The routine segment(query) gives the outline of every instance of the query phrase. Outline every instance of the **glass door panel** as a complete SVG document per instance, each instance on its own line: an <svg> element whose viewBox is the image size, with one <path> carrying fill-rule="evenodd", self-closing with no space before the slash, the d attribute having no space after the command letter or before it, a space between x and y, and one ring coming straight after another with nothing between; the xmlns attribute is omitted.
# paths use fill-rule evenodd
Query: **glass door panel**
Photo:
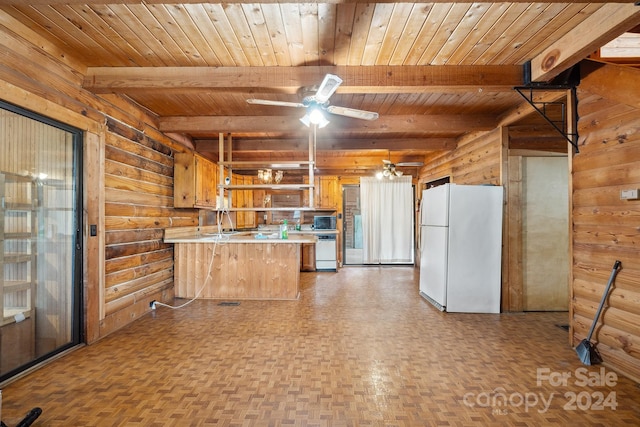
<svg viewBox="0 0 640 427"><path fill-rule="evenodd" d="M79 209L79 162L82 133L78 131L10 105L0 102L0 313L0 382L45 359L80 342L80 290L81 242L76 240L80 222Z"/></svg>
<svg viewBox="0 0 640 427"><path fill-rule="evenodd" d="M343 227L344 265L363 265L362 229L362 225L360 211L360 185L343 185L343 201L344 223Z"/></svg>

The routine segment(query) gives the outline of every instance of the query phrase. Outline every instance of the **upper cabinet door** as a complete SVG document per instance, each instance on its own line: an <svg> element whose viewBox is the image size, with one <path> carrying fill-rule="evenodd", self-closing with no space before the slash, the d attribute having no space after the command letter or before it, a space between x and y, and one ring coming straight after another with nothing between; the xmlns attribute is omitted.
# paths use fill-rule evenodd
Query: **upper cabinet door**
<svg viewBox="0 0 640 427"><path fill-rule="evenodd" d="M332 209L334 210L338 208L339 200L340 200L338 178L337 176L321 176L316 178L316 207L319 208Z"/></svg>
<svg viewBox="0 0 640 427"><path fill-rule="evenodd" d="M201 156L190 153L176 153L174 156L174 207L186 208L203 207L215 207L216 201L217 173L217 166L212 162Z"/></svg>

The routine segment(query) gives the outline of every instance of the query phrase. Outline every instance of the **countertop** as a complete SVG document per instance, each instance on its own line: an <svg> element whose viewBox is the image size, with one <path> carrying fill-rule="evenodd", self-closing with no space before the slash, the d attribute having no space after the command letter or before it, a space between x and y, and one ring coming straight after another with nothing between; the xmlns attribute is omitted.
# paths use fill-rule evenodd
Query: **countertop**
<svg viewBox="0 0 640 427"><path fill-rule="evenodd" d="M328 229L316 230L311 228L307 225L303 225L301 230L295 230L293 225L289 224L289 235L296 234L301 234L324 235L335 235L339 234L338 230L333 229L333 230ZM258 227L258 232L269 233L278 232L279 226L275 225L271 225L265 226L263 225Z"/></svg>
<svg viewBox="0 0 640 427"><path fill-rule="evenodd" d="M293 230L291 226L288 232L288 239L280 239L279 227L274 225L261 227L257 230L225 232L219 233L216 226L175 227L165 229L164 238L164 243L208 243L206 242L231 243L316 243L319 235L338 235L338 230L314 230L305 227L301 230Z"/></svg>
<svg viewBox="0 0 640 427"><path fill-rule="evenodd" d="M280 239L278 232L262 231L246 231L248 232L213 233L208 233L196 232L179 236L168 236L165 234L164 243L210 243L214 242L221 243L241 243L262 244L266 243L275 244L280 244L293 243L297 244L308 243L316 243L318 237L311 233L300 231L290 231L288 239Z"/></svg>

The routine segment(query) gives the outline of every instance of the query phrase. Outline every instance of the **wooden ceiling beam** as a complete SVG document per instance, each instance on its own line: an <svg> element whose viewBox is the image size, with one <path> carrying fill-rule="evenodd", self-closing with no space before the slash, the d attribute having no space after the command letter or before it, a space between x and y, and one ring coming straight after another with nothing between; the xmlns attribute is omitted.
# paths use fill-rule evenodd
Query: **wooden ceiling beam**
<svg viewBox="0 0 640 427"><path fill-rule="evenodd" d="M354 132L378 134L418 132L465 132L483 130L493 130L496 126L496 118L492 115L451 115L398 115L382 116L373 121L350 119L333 116L330 125L318 132L331 134L333 128L342 132ZM237 133L250 134L254 132L258 136L271 132L278 133L289 132L307 134L307 128L295 118L278 116L172 116L159 118L159 129L163 132L187 133L195 138L220 133Z"/></svg>
<svg viewBox="0 0 640 427"><path fill-rule="evenodd" d="M571 31L553 43L537 56L531 60L531 81L536 82L546 82L571 67L626 31L640 24L640 6L627 1L627 4L606 4L588 17Z"/></svg>
<svg viewBox="0 0 640 427"><path fill-rule="evenodd" d="M524 137L520 138L510 138L509 143L509 148L513 150L534 150L541 151L560 152L567 153L568 149L569 143L565 138L560 136L561 137L547 138Z"/></svg>
<svg viewBox="0 0 640 427"><path fill-rule="evenodd" d="M331 156L326 153L319 154L316 160L316 167L321 168L349 168L366 169L382 167L384 160L388 160L391 156L391 160L395 163L410 162L423 162L425 158L426 154L408 156L404 155L402 156L390 155L386 153L368 153L365 155L355 155ZM234 153L234 160L241 161L252 162L256 161L276 163L283 160L281 157L272 158L244 152L245 153ZM255 167L251 168L238 167L233 169L241 170L258 169ZM291 155L285 153L286 158ZM294 158L289 160L295 161Z"/></svg>
<svg viewBox="0 0 640 427"><path fill-rule="evenodd" d="M383 160L389 159L389 156L382 153L357 156L353 155L337 156L328 156L324 152L317 155L315 169L323 174L332 174L328 171L341 171L343 174L345 170L356 171L370 171L383 169ZM276 163L283 158L266 158L263 156L250 155L246 153L234 153L234 158L237 161L246 161L251 162L255 161ZM426 158L426 154L421 155L407 156L399 157L391 156L393 163L410 162L425 162ZM305 169L285 169L285 176L305 174ZM255 168L246 168L238 167L233 170L255 173ZM396 166L402 170L416 170L419 166ZM208 153L202 153L202 155L211 159L215 162L217 159L212 155ZM288 157L288 152L283 154Z"/></svg>
<svg viewBox="0 0 640 427"><path fill-rule="evenodd" d="M327 73L335 74L344 79L337 92L346 94L387 93L419 93L445 90L449 91L460 90L506 91L523 84L523 67L515 65L445 65L439 66L318 66L284 67L89 67L83 83L84 88L95 93L137 93L160 90L167 91L209 91L278 93L295 94L302 87L308 87L319 84Z"/></svg>
<svg viewBox="0 0 640 427"><path fill-rule="evenodd" d="M443 150L449 151L455 149L457 145L455 138L432 137L434 138L427 138L347 139L317 139L317 151L362 151L373 152L379 150L385 153L391 151L432 150L436 151ZM307 138L287 139L245 139L233 138L233 153L246 152L262 153L274 151L305 151L309 148ZM217 139L201 139L195 141L195 149L199 152L205 152L218 153L219 145Z"/></svg>
<svg viewBox="0 0 640 427"><path fill-rule="evenodd" d="M341 152L338 156L335 151L318 150L315 168L318 173L325 175L359 174L380 170L383 165L383 160L390 160L395 163L410 162L421 162L426 163L428 158L433 152L426 152L409 154L402 152L398 152L378 150L373 152L363 152L353 151ZM300 158L301 151L275 151L267 153L262 152L234 151L233 155L234 161L257 162L263 164L271 162L276 163L286 160L290 161L298 159L301 161L306 160ZM242 174L252 174L256 172L255 166L242 167L237 165L234 170ZM286 169L285 174L285 179L289 176L302 175L306 173L304 169ZM214 162L218 161L218 154L210 151L203 151L199 153ZM417 172L419 166L397 166L401 170L408 172L413 171Z"/></svg>

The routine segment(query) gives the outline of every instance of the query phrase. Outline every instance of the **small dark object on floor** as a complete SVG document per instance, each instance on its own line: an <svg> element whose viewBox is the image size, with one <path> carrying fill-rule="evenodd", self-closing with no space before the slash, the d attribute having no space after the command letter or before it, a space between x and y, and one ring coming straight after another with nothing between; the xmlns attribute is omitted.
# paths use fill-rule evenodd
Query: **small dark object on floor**
<svg viewBox="0 0 640 427"><path fill-rule="evenodd" d="M224 302L224 301L217 304L220 306L239 306L240 304L240 302Z"/></svg>
<svg viewBox="0 0 640 427"><path fill-rule="evenodd" d="M27 414L16 426L17 427L27 427L31 425L41 414L42 413L42 409L38 407L34 407L36 408L31 409ZM7 426L4 422L0 421L0 427L7 427Z"/></svg>
<svg viewBox="0 0 640 427"><path fill-rule="evenodd" d="M569 329L569 325L567 324L556 324L556 326L566 331L570 330Z"/></svg>

